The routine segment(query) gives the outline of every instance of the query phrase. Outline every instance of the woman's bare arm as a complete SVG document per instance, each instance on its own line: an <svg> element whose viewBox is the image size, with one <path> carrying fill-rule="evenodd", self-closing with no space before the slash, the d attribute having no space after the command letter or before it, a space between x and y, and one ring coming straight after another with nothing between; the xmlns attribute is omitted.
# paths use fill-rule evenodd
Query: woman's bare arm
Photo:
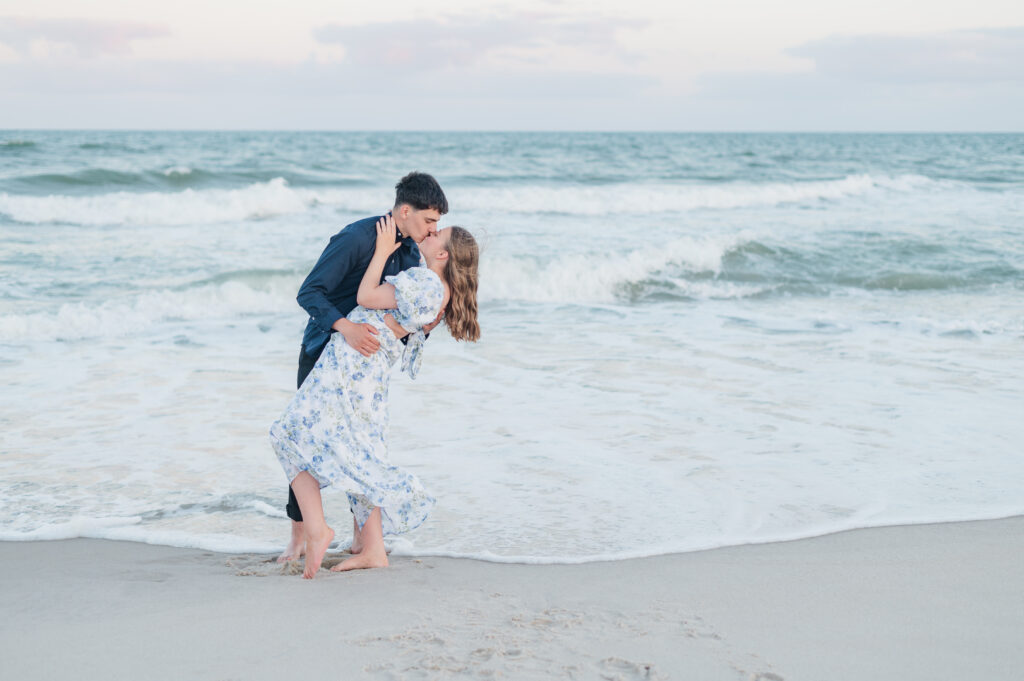
<svg viewBox="0 0 1024 681"><path fill-rule="evenodd" d="M384 321L386 325L392 332L396 338L402 338L410 334L411 332L400 325L397 321L391 314L384 315Z"/></svg>
<svg viewBox="0 0 1024 681"><path fill-rule="evenodd" d="M396 307L395 290L393 285L380 282L387 259L401 244L396 241L397 229L392 216L388 215L377 221L377 237L374 255L364 274L358 289L356 298L359 305L369 309L392 309Z"/></svg>

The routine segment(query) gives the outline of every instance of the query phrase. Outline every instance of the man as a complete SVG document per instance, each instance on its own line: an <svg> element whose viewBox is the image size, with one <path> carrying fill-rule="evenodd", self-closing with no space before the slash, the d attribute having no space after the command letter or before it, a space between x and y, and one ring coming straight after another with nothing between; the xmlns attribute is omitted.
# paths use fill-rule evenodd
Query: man
<svg viewBox="0 0 1024 681"><path fill-rule="evenodd" d="M374 252L376 240L376 222L382 216L373 216L351 223L334 236L299 289L297 301L310 314L300 350L297 383L300 387L320 357L332 333L340 333L349 345L367 357L378 351L377 329L368 324L355 324L344 317L356 306L356 291ZM398 239L403 243L388 260L382 276L394 275L421 263L417 244L430 235L436 234L439 218L448 212L447 200L437 181L429 174L414 172L402 178L396 186L395 204L391 212L398 229ZM302 516L294 494L290 488L286 511L292 522L290 543L277 561L282 562L298 559L304 552ZM358 527L354 524L353 552L360 551Z"/></svg>

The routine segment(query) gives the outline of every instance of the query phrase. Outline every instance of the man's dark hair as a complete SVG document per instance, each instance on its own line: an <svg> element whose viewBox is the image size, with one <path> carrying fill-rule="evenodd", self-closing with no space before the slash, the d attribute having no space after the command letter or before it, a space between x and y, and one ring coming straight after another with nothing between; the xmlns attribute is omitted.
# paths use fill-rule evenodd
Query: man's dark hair
<svg viewBox="0 0 1024 681"><path fill-rule="evenodd" d="M437 181L429 174L414 171L402 178L396 186L396 194L395 205L408 204L417 210L434 209L444 216L448 211L448 204L445 195Z"/></svg>

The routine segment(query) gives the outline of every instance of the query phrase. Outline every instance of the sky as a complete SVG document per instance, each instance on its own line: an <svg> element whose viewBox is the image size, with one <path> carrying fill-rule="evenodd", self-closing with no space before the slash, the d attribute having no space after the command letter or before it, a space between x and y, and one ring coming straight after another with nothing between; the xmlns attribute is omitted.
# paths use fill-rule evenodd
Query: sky
<svg viewBox="0 0 1024 681"><path fill-rule="evenodd" d="M697 2L682 0L520 0L515 3L469 0L359 2L315 0L32 0L0 0L0 128L159 129L791 131L1024 131L1024 3L1019 0L859 0L724 0Z"/></svg>

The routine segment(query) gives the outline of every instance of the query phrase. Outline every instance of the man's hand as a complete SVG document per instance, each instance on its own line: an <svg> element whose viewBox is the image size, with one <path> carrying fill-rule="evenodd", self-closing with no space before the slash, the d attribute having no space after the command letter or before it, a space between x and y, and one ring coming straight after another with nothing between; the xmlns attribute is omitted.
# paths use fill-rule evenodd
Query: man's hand
<svg viewBox="0 0 1024 681"><path fill-rule="evenodd" d="M379 332L376 328L369 324L358 324L342 317L335 322L332 328L342 334L348 344L366 357L371 356L379 350L379 342L376 337Z"/></svg>

